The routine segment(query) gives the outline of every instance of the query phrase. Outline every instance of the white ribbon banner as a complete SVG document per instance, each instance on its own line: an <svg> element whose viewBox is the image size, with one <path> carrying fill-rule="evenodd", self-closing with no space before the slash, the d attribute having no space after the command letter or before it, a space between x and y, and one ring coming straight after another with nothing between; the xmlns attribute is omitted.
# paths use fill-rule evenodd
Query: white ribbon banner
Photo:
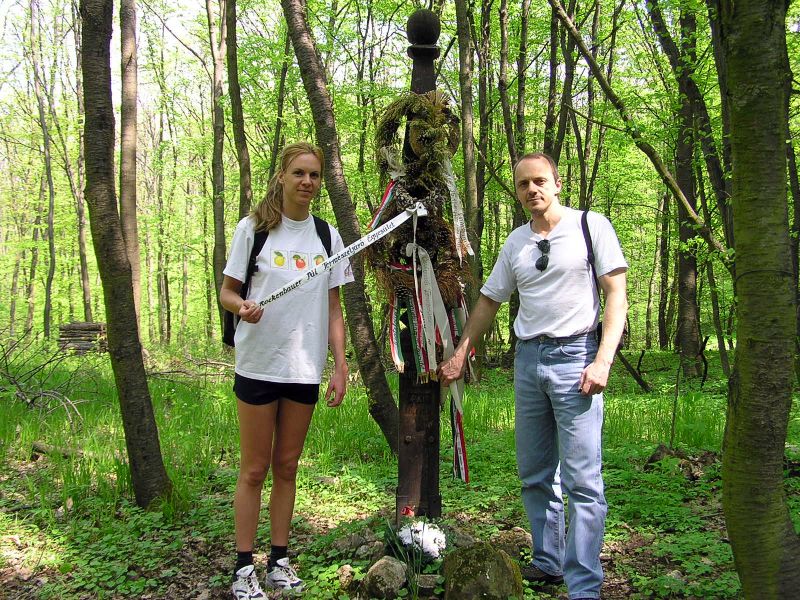
<svg viewBox="0 0 800 600"><path fill-rule="evenodd" d="M410 207L383 225L379 227L333 256L306 272L298 278L272 293L266 298L259 302L259 306L263 307L269 303L278 299L295 289L300 287L324 271L329 271L343 260L360 252L401 225L413 215L420 216L427 216L427 211L422 203L417 203L414 207Z"/></svg>

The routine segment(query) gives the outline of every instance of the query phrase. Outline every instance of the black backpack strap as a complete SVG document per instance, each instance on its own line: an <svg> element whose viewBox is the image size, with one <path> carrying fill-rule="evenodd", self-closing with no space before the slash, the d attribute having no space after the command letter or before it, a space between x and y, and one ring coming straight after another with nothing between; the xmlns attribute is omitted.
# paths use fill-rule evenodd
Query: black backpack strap
<svg viewBox="0 0 800 600"><path fill-rule="evenodd" d="M599 285L595 265L595 258L592 240L588 225L588 211L583 211L581 218L581 226L587 250L587 255L592 271L596 285L598 285L598 293L599 291Z"/></svg>
<svg viewBox="0 0 800 600"><path fill-rule="evenodd" d="M269 230L263 230L255 232L253 246L250 253L245 279L242 286L240 294L242 298L246 298L252 276L258 270L257 263L257 258L263 248L264 245L269 234Z"/></svg>
<svg viewBox="0 0 800 600"><path fill-rule="evenodd" d="M328 257L332 256L331 255L332 240L329 223L313 214L313 218L317 234L321 241Z"/></svg>

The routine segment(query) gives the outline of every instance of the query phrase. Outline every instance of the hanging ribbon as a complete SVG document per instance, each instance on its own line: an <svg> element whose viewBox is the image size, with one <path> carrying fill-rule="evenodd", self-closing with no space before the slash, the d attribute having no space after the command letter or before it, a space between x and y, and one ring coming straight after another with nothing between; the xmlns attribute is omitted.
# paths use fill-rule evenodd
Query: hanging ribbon
<svg viewBox="0 0 800 600"><path fill-rule="evenodd" d="M405 362L400 341L400 326L398 304L398 299L395 294L390 300L389 321L390 333L389 331L390 348L392 360L399 373L403 373L405 369Z"/></svg>
<svg viewBox="0 0 800 600"><path fill-rule="evenodd" d="M443 351L443 357L445 361L453 356L455 344L449 315L437 284L430 255L423 247L414 244L413 251L418 258L421 270L421 298L423 306L423 316L425 312L425 305L429 307L430 316L423 319L424 332L429 356L435 357L435 342L438 332ZM450 383L451 401L451 423L453 434L454 458L454 475L467 483L469 479L463 424L463 380L459 379ZM429 348L433 342L433 351Z"/></svg>
<svg viewBox="0 0 800 600"><path fill-rule="evenodd" d="M393 178L387 186L383 196L381 202L372 219L368 225L366 230L370 231L380 222L380 218L385 208L394 194L394 189L396 182Z"/></svg>
<svg viewBox="0 0 800 600"><path fill-rule="evenodd" d="M454 228L455 244L459 260L463 259L462 252L462 248L466 250L469 255L473 257L474 253L468 238L463 209L454 174L450 160L447 157L444 161L444 168L445 182L450 194Z"/></svg>

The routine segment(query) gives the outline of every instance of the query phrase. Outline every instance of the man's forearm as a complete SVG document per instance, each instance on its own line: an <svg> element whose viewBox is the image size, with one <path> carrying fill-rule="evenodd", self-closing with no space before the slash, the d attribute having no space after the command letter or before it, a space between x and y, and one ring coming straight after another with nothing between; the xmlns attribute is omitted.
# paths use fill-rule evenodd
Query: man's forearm
<svg viewBox="0 0 800 600"><path fill-rule="evenodd" d="M620 289L616 286L606 292L602 338L597 355L597 359L610 365L613 361L622 336L628 307L625 288Z"/></svg>
<svg viewBox="0 0 800 600"><path fill-rule="evenodd" d="M481 294L468 319L455 353L465 355L472 349L477 341L488 330L492 323L501 304Z"/></svg>

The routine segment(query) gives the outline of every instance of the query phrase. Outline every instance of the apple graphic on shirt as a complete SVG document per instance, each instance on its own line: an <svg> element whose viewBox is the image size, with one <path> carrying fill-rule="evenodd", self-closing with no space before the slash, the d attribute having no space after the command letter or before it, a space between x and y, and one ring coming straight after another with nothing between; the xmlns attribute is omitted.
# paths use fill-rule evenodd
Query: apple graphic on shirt
<svg viewBox="0 0 800 600"><path fill-rule="evenodd" d="M299 255L296 254L292 257L295 262L295 265L297 269L304 269L306 266L306 261Z"/></svg>
<svg viewBox="0 0 800 600"><path fill-rule="evenodd" d="M323 261L324 263L324 257L321 255L316 255L314 258L314 264L316 265L320 265Z"/></svg>
<svg viewBox="0 0 800 600"><path fill-rule="evenodd" d="M276 251L275 250L274 262L276 266L281 267L283 266L285 262L285 258L284 257L280 252Z"/></svg>

